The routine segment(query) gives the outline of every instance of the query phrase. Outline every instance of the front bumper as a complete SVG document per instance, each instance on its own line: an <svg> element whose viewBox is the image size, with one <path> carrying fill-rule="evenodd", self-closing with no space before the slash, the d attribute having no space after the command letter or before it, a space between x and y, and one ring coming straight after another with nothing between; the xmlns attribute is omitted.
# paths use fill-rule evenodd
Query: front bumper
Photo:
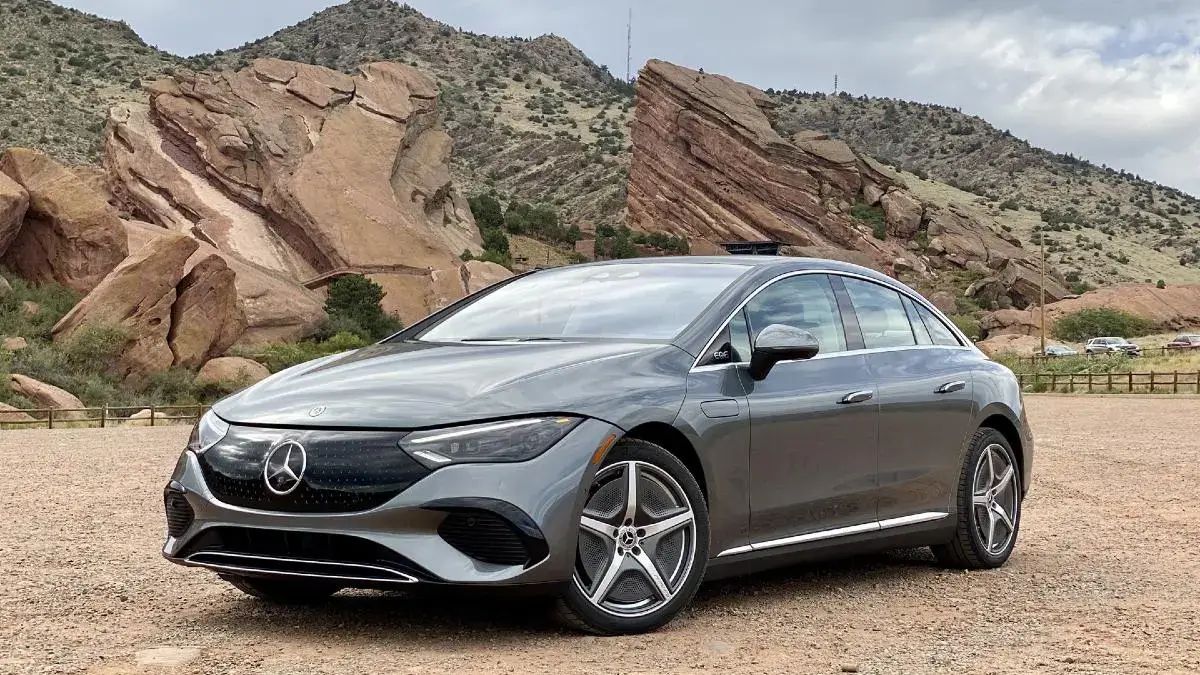
<svg viewBox="0 0 1200 675"><path fill-rule="evenodd" d="M172 499L184 499L192 517L168 536L161 553L172 562L225 572L264 576L320 577L335 579L348 586L386 586L390 569L391 583L424 582L455 585L511 585L559 583L570 579L575 559L579 517L594 471L593 456L610 435L622 433L616 426L589 418L543 454L526 462L460 464L438 468L379 507L364 511L347 513L300 513L251 509L224 503L206 486L196 454L185 452L178 462L167 490ZM533 542L540 537L545 546L527 564L503 564L479 560L447 541L445 521L453 514L475 508L497 513ZM218 542L230 540L229 532L238 540L325 542L319 556L288 554L285 561L279 555L233 550ZM392 552L395 558L379 565L371 563L372 552Z"/></svg>

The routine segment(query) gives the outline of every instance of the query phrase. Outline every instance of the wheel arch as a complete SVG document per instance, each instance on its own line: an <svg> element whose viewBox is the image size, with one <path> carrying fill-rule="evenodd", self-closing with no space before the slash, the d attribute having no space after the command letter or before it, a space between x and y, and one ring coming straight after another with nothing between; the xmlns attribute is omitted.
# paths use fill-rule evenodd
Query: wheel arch
<svg viewBox="0 0 1200 675"><path fill-rule="evenodd" d="M633 438L656 444L668 451L682 462L694 476L706 501L710 499L703 466L698 454L691 442L680 430L669 424L661 422L647 422L638 425L631 429L625 434L625 438Z"/></svg>
<svg viewBox="0 0 1200 675"><path fill-rule="evenodd" d="M1015 453L1021 478L1026 476L1025 470L1027 462L1025 444L1018 425L1005 413L993 410L980 421L978 427L994 429L1003 435ZM1028 489L1026 481L1022 480L1023 491Z"/></svg>

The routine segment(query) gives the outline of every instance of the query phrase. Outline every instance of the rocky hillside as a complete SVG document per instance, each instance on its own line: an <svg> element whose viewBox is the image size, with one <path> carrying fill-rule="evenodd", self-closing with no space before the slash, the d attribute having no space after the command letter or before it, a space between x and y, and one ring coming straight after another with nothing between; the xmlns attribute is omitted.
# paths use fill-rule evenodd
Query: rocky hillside
<svg viewBox="0 0 1200 675"><path fill-rule="evenodd" d="M41 0L3 0L0 4L0 146L36 147L70 163L95 162L99 156L100 136L107 109L115 102L144 99L141 84L179 66L182 60L147 45L126 24L105 20Z"/></svg>
<svg viewBox="0 0 1200 675"><path fill-rule="evenodd" d="M191 59L195 69L244 67L251 59L267 56L316 64L351 74L363 62L386 60L407 63L433 76L439 88L447 126L455 142L453 170L457 181L468 194L493 188L529 201L554 204L567 220L589 230L600 224L615 224L621 221L628 159L626 126L631 103L629 89L564 39L547 35L533 39L492 37L465 32L426 17L410 7L386 0L351 0L345 4L329 8L296 25L236 49Z"/></svg>
<svg viewBox="0 0 1200 675"><path fill-rule="evenodd" d="M986 212L1027 243L1036 243L1038 232L1046 235L1049 259L1068 276L1099 284L1164 279L1169 282L1200 281L1200 199L1170 187L1148 181L1126 172L1096 165L1077 157L1045 151L979 118L951 108L892 99L803 93L796 91L770 91L778 106L776 123L784 135L802 129L816 129L840 138L859 150L930 182L919 188L935 199L946 194Z"/></svg>

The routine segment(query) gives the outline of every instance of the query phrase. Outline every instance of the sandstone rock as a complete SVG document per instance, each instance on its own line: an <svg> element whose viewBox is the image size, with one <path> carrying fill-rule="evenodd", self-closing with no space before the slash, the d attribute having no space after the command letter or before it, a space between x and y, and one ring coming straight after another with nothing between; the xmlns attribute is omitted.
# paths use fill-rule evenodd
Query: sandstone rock
<svg viewBox="0 0 1200 675"><path fill-rule="evenodd" d="M39 407L61 409L76 409L84 407L83 403L75 396L62 389L21 374L10 374L10 385L13 392L35 402Z"/></svg>
<svg viewBox="0 0 1200 675"><path fill-rule="evenodd" d="M491 262L473 260L467 262L462 268L463 283L467 294L471 294L511 277L511 273L501 265Z"/></svg>
<svg viewBox="0 0 1200 675"><path fill-rule="evenodd" d="M270 372L266 367L250 359L239 357L219 357L210 360L201 367L196 377L196 383L204 384L233 383L247 385L257 382L269 376Z"/></svg>
<svg viewBox="0 0 1200 675"><path fill-rule="evenodd" d="M4 277L0 277L0 298L7 297L13 290L10 282Z"/></svg>
<svg viewBox="0 0 1200 675"><path fill-rule="evenodd" d="M884 193L883 189L873 184L865 184L863 190L863 201L869 205L874 206L879 204Z"/></svg>
<svg viewBox="0 0 1200 675"><path fill-rule="evenodd" d="M921 223L924 210L922 204L907 191L899 190L892 190L883 195L879 202L884 211L887 223L888 234L905 238L910 238L916 234Z"/></svg>
<svg viewBox="0 0 1200 675"><path fill-rule="evenodd" d="M253 264L233 254L220 252L208 243L200 242L197 250L188 261L185 269L189 271L202 260L214 255L220 256L235 274L234 282L246 321L247 326L236 344L249 346L276 342L297 340L310 334L325 318L322 297L283 275ZM152 224L133 221L124 222L131 249L139 248L151 239L164 233L164 228Z"/></svg>
<svg viewBox="0 0 1200 675"><path fill-rule="evenodd" d="M977 260L965 261L964 266L967 271L983 276L987 276L991 275L992 271L987 265Z"/></svg>
<svg viewBox="0 0 1200 675"><path fill-rule="evenodd" d="M1011 297L1015 306L1026 307L1040 302L1040 290L1043 285L1040 272L1021 261L1010 259L1000 269L1000 279L1006 289L1006 294ZM1070 290L1050 275L1046 275L1044 285L1046 303L1056 302L1072 294Z"/></svg>
<svg viewBox="0 0 1200 675"><path fill-rule="evenodd" d="M861 160L843 143L804 133L785 140L772 127L767 114L773 104L763 92L725 77L703 73L652 59L640 73L632 132L633 152L628 189L628 222L633 229L667 231L695 241L777 241L787 245L857 251L871 259L874 266L886 266L903 251L903 241L880 241L847 213L849 204L863 200L865 184L883 190L898 187L884 172Z"/></svg>
<svg viewBox="0 0 1200 675"><path fill-rule="evenodd" d="M3 264L25 278L35 281L55 281L80 292L89 291L128 254L119 216L102 195L87 187L71 171L40 152L21 148L9 148L0 158L0 169L28 192L29 202L24 225L11 241L4 254Z"/></svg>
<svg viewBox="0 0 1200 675"><path fill-rule="evenodd" d="M246 319L239 301L235 283L235 274L221 257L214 254L201 260L182 278L177 287L177 296L172 309L168 341L174 356L174 365L189 368L196 368L208 360L221 354L236 342L246 327Z"/></svg>
<svg viewBox="0 0 1200 675"><path fill-rule="evenodd" d="M912 272L915 268L913 264L905 258L899 257L893 260L892 265L893 273L898 274L905 272Z"/></svg>
<svg viewBox="0 0 1200 675"><path fill-rule="evenodd" d="M123 423L126 426L150 426L153 413L151 409L146 408L129 415Z"/></svg>
<svg viewBox="0 0 1200 675"><path fill-rule="evenodd" d="M0 423L11 422L32 422L37 420L35 418L20 409L5 403L0 403Z"/></svg>
<svg viewBox="0 0 1200 675"><path fill-rule="evenodd" d="M21 302L21 312L27 316L35 316L41 313L41 307L39 303L27 300Z"/></svg>
<svg viewBox="0 0 1200 675"><path fill-rule="evenodd" d="M0 256L4 253L19 233L29 202L28 192L20 185L3 173L0 173Z"/></svg>
<svg viewBox="0 0 1200 675"><path fill-rule="evenodd" d="M0 348L10 352L18 351L26 348L29 345L24 337L15 336L13 337L7 337L0 341Z"/></svg>
<svg viewBox="0 0 1200 675"><path fill-rule="evenodd" d="M1005 286L997 277L986 277L972 282L965 291L965 295L974 299L982 306L986 308L998 305L1001 297L1005 295Z"/></svg>
<svg viewBox="0 0 1200 675"><path fill-rule="evenodd" d="M1120 309L1146 319L1158 329L1164 331L1186 330L1200 324L1200 285L1194 284L1171 285L1160 290L1151 284L1126 284L1093 290L1078 296L1046 304L1046 318L1048 331L1052 331L1054 323L1061 316L1087 308L1106 307ZM993 312L983 317L980 324L988 336L1005 333L1036 335L1040 332L1040 311L1036 306L1026 310L1009 309Z"/></svg>
<svg viewBox="0 0 1200 675"><path fill-rule="evenodd" d="M184 264L197 247L196 240L181 235L165 234L150 241L120 264L53 327L52 334L56 341L69 339L84 326L113 326L125 330L129 336L127 346L121 353L116 369L122 376L142 376L169 368L175 360L168 341L177 286L184 275Z"/></svg>
<svg viewBox="0 0 1200 675"><path fill-rule="evenodd" d="M1040 352L1041 346L1041 338L1028 335L1008 334L1000 334L976 343L976 346L986 354L994 357L1005 353L1021 356L1032 356Z"/></svg>
<svg viewBox="0 0 1200 675"><path fill-rule="evenodd" d="M161 226L209 241L225 256L230 254L313 289L340 271L383 276L408 295L389 293L388 302L408 322L421 318L443 300L445 288L434 291L434 269L457 277L461 251L481 252L481 241L465 198L454 188L449 171L450 138L439 122L436 84L420 72L398 63L369 63L354 77L321 67L262 58L238 73L184 74L150 85L150 106L125 104L112 109L105 135L104 162L120 186L131 210ZM256 312L240 286L251 334L256 334ZM242 272L226 257L240 279Z"/></svg>
<svg viewBox="0 0 1200 675"><path fill-rule="evenodd" d="M957 312L957 302L955 297L951 292L944 291L936 291L927 296L927 300L943 313L950 314Z"/></svg>

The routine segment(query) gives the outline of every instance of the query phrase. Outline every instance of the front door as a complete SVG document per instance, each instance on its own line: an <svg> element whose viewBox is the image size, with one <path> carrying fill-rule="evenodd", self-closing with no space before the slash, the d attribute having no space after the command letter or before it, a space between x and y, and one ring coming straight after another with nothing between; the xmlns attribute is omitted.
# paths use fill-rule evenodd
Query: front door
<svg viewBox="0 0 1200 675"><path fill-rule="evenodd" d="M807 330L817 338L821 350L814 359L778 363L761 382L746 378L751 425L750 463L751 495L751 541L757 544L859 525L868 527L876 521L878 408L875 398L876 385L865 355L847 350L861 345L848 344L837 301L828 277L817 273L782 278L759 293L746 304L745 313L751 337L770 324L782 324Z"/></svg>

